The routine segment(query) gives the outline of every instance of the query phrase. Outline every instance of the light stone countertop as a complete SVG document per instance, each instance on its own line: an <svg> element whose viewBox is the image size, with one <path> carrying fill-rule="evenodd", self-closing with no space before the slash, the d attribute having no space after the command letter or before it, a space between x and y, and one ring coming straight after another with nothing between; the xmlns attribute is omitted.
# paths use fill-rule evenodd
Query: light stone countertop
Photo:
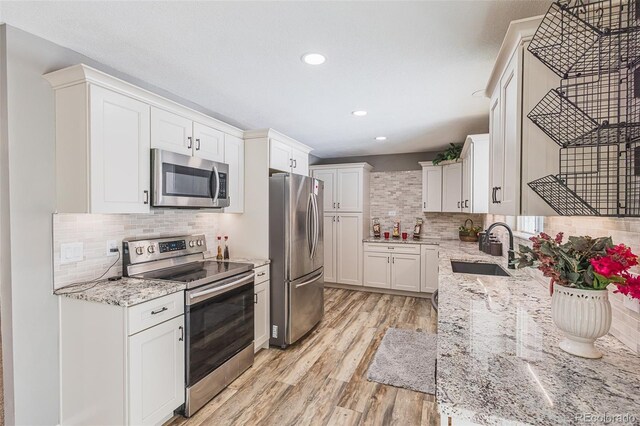
<svg viewBox="0 0 640 426"><path fill-rule="evenodd" d="M430 245L437 245L446 240L441 239L436 237L430 238L422 238L418 239L408 238L407 240L403 240L400 238L392 238L386 239L382 237L380 238L376 238L371 236L363 239L363 243L371 243L394 244L407 244Z"/></svg>
<svg viewBox="0 0 640 426"><path fill-rule="evenodd" d="M103 280L88 284L83 284L67 286L56 290L54 294L80 300L88 301L125 307L136 305L153 299L185 290L187 284L179 282L162 280L123 277L117 281Z"/></svg>
<svg viewBox="0 0 640 426"><path fill-rule="evenodd" d="M550 425L586 424L575 416L582 415L614 415L628 413L636 418L629 424L640 425L640 358L610 334L598 340L595 345L605 354L601 360L590 360L568 354L557 347L563 333L552 323L548 286L530 277L528 270L511 270L506 268L506 260L479 252L476 244L450 241L440 243L437 378L437 401L441 415L485 425L518 425L523 424ZM500 263L513 276L500 277L452 273L450 259Z"/></svg>
<svg viewBox="0 0 640 426"><path fill-rule="evenodd" d="M254 264L254 268L257 268L265 265L270 264L270 259L247 258L232 258L228 260L232 261L230 262L252 263Z"/></svg>

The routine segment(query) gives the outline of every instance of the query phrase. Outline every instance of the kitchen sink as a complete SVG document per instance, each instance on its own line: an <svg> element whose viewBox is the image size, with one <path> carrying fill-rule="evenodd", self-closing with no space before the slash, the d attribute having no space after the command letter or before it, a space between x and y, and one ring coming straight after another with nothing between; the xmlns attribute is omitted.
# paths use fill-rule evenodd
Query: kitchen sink
<svg viewBox="0 0 640 426"><path fill-rule="evenodd" d="M459 261L453 261L452 259L451 263L452 269L454 273L478 274L481 275L506 276L510 276L502 267L497 264L491 263L479 263Z"/></svg>

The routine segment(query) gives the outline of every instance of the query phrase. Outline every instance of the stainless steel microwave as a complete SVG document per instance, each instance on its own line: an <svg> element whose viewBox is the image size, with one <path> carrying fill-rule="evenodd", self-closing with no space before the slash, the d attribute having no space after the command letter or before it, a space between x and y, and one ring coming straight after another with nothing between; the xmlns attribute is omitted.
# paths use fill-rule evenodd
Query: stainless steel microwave
<svg viewBox="0 0 640 426"><path fill-rule="evenodd" d="M152 164L152 207L202 208L223 208L230 206L230 200L228 189L229 166L227 164L153 148L151 152Z"/></svg>

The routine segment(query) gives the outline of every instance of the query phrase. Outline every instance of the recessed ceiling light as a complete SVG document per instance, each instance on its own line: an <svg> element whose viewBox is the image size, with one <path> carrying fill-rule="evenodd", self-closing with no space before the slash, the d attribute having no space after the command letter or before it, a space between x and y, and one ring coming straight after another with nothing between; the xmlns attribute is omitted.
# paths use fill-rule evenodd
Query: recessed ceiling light
<svg viewBox="0 0 640 426"><path fill-rule="evenodd" d="M385 136L379 136L375 138L375 140L380 141L384 141L388 138Z"/></svg>
<svg viewBox="0 0 640 426"><path fill-rule="evenodd" d="M357 111L352 111L352 115L359 117L365 116L367 115L367 111L361 110L355 110Z"/></svg>
<svg viewBox="0 0 640 426"><path fill-rule="evenodd" d="M317 53L307 53L302 56L301 59L304 63L311 65L318 65L323 64L326 60L325 56L321 54Z"/></svg>

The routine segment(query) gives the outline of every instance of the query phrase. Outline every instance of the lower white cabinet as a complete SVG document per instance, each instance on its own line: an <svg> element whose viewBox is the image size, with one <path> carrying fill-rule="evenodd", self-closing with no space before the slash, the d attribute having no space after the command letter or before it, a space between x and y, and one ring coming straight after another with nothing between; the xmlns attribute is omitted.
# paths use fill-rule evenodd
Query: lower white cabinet
<svg viewBox="0 0 640 426"><path fill-rule="evenodd" d="M368 252L364 252L364 285L368 287L384 288L391 289L391 255L386 253Z"/></svg>
<svg viewBox="0 0 640 426"><path fill-rule="evenodd" d="M269 269L269 265L265 265L259 268L256 268L254 293L255 297L254 301L255 305L254 309L254 352L258 352L261 348L268 348L270 334L269 330L270 324L270 305L269 298L270 292Z"/></svg>
<svg viewBox="0 0 640 426"><path fill-rule="evenodd" d="M184 292L179 292L129 307L125 307L68 298L60 296L60 408L60 425L110 424L129 425L157 425L166 422L185 401L185 367Z"/></svg>
<svg viewBox="0 0 640 426"><path fill-rule="evenodd" d="M391 257L391 288L397 290L409 291L416 292L420 292L420 255L408 254L393 254Z"/></svg>
<svg viewBox="0 0 640 426"><path fill-rule="evenodd" d="M422 273L421 286L420 288L422 292L434 293L438 288L439 276L439 253L438 246L432 245L423 245L421 249Z"/></svg>
<svg viewBox="0 0 640 426"><path fill-rule="evenodd" d="M160 424L166 420L168 414L172 412L185 401L185 356L184 339L184 315L177 317L129 337L129 355L128 359L130 408L129 413L129 425L151 425Z"/></svg>

